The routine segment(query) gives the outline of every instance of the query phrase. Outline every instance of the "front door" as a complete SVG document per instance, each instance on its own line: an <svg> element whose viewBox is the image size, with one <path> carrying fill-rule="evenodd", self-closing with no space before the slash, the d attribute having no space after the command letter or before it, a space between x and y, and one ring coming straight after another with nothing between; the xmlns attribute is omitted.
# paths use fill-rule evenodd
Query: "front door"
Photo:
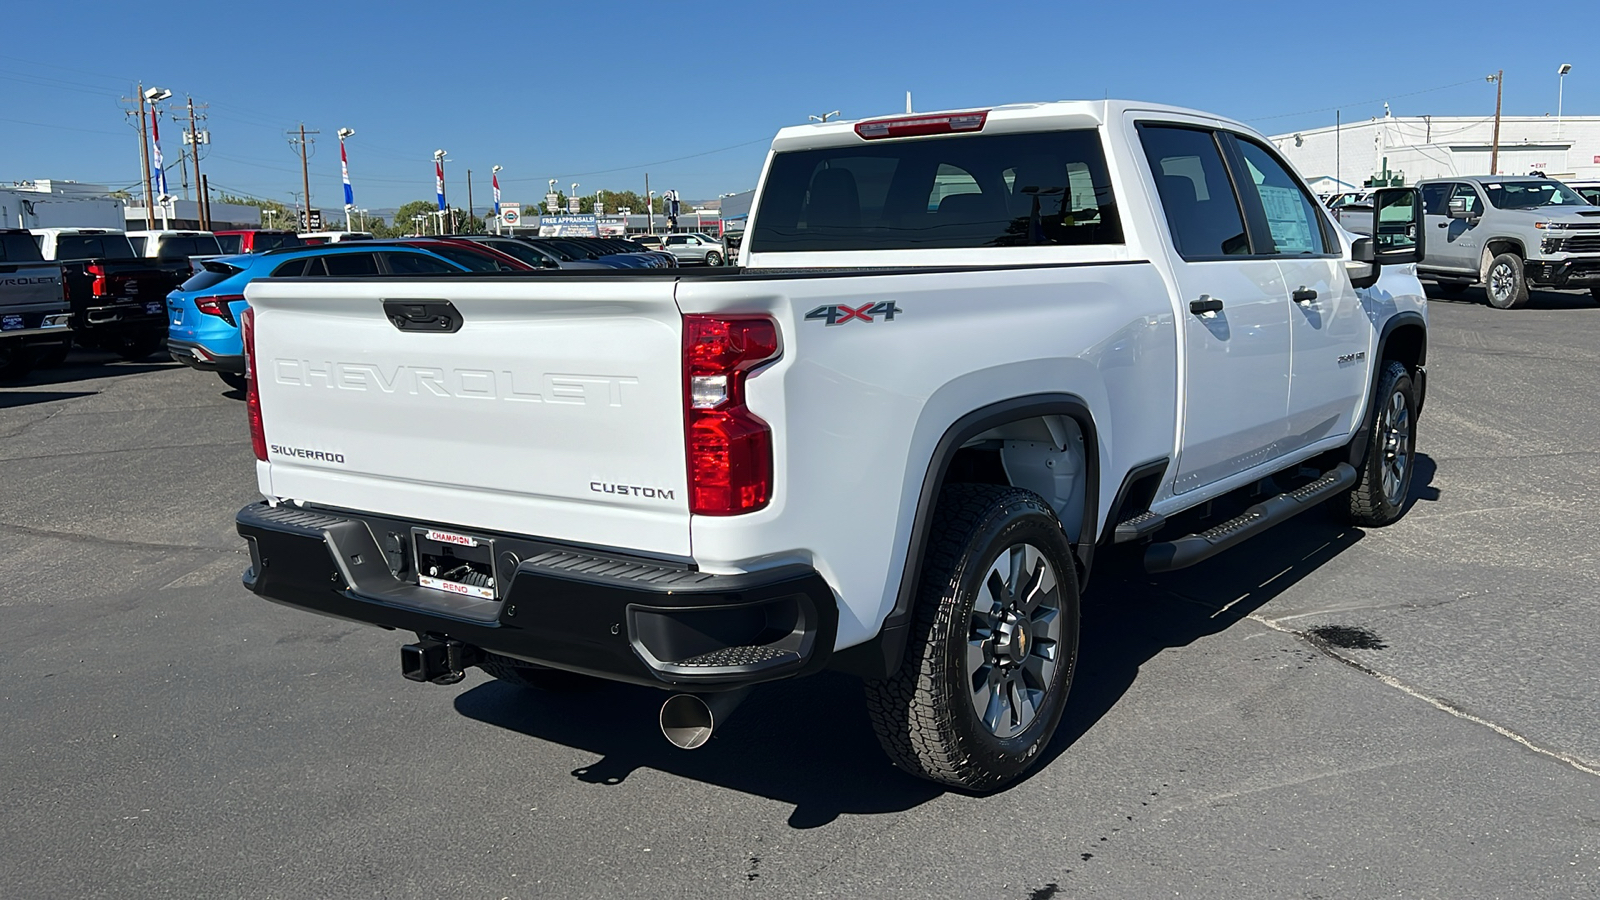
<svg viewBox="0 0 1600 900"><path fill-rule="evenodd" d="M1447 228L1429 230L1425 254L1429 262L1441 268L1477 273L1484 244L1479 228L1469 224L1468 220L1447 218ZM1460 182L1455 185L1448 202L1463 202L1472 216L1482 216L1486 205L1474 185L1469 182ZM1439 234L1445 235L1442 241L1436 241Z"/></svg>
<svg viewBox="0 0 1600 900"><path fill-rule="evenodd" d="M1290 453L1330 437L1350 434L1366 388L1372 330L1344 267L1343 253L1309 191L1269 149L1245 136L1234 137L1247 177L1238 178L1248 214L1261 216L1271 245L1256 248L1275 257L1289 295L1290 372L1287 422L1280 449Z"/></svg>
<svg viewBox="0 0 1600 900"><path fill-rule="evenodd" d="M1290 330L1288 293L1276 259L1254 256L1239 203L1232 186L1216 133L1204 128L1145 123L1138 129L1172 237L1170 253L1178 286L1187 354L1183 422L1173 490L1180 494L1237 474L1280 454L1289 389Z"/></svg>

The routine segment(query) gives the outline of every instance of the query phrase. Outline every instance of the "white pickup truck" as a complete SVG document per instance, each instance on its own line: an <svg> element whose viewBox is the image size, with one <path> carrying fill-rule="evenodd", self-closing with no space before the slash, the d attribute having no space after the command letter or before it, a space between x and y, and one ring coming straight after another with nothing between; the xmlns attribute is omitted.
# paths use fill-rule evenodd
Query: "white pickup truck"
<svg viewBox="0 0 1600 900"><path fill-rule="evenodd" d="M247 287L248 408L262 500L236 517L253 557L244 584L266 600L418 634L401 652L404 676L453 684L474 664L514 684L552 686L574 672L673 690L660 724L679 747L700 746L753 684L835 668L861 675L880 742L900 767L939 782L985 791L1018 778L1037 758L1060 721L1077 655L1079 594L1097 554L1113 544L1140 544L1151 571L1186 567L1328 499L1362 526L1388 525L1405 511L1425 375L1426 306L1415 272L1422 210L1414 188L1378 191L1376 238L1341 230L1268 141L1241 124L1186 109L1111 101L1032 104L788 127L773 140L737 268L258 281Z"/></svg>

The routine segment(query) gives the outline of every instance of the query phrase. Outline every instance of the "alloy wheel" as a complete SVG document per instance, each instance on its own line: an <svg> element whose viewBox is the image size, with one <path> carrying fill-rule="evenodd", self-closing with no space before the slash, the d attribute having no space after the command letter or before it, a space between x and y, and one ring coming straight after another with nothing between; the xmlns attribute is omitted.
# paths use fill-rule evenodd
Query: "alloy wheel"
<svg viewBox="0 0 1600 900"><path fill-rule="evenodd" d="M1060 661L1060 642L1062 634L1061 593L1058 575L1047 557L1036 546L1024 543L1005 548L990 564L971 613L965 662L973 709L986 729L997 738L1011 738L1027 729L1045 706L1045 699Z"/></svg>

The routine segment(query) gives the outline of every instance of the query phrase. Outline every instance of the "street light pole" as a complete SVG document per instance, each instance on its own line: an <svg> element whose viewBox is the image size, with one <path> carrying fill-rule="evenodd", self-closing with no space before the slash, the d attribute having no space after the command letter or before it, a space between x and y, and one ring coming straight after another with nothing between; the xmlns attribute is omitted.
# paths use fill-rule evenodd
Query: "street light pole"
<svg viewBox="0 0 1600 900"><path fill-rule="evenodd" d="M1562 128L1562 100L1564 88L1564 77L1572 68L1571 64L1561 64L1558 70L1558 111L1557 140L1560 140Z"/></svg>
<svg viewBox="0 0 1600 900"><path fill-rule="evenodd" d="M1503 90L1503 69L1492 75L1486 76L1486 81L1495 83L1497 87L1496 107L1494 121L1491 157L1491 168L1490 175L1497 175L1498 150L1500 139L1501 114Z"/></svg>

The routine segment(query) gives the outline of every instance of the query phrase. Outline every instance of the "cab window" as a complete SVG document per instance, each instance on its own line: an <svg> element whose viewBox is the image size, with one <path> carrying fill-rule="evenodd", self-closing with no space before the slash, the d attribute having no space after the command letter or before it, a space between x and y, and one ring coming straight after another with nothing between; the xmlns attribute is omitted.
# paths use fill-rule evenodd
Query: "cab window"
<svg viewBox="0 0 1600 900"><path fill-rule="evenodd" d="M1470 184L1462 183L1456 185L1450 197L1451 202L1460 199L1465 200L1465 209L1470 214L1475 215L1480 212L1482 204L1476 191Z"/></svg>
<svg viewBox="0 0 1600 900"><path fill-rule="evenodd" d="M1249 201L1251 190L1266 220L1272 246L1257 249L1258 253L1277 255L1319 255L1325 252L1321 223L1321 216L1309 194L1300 186L1297 179L1264 148L1250 140L1236 136L1235 140L1248 173L1248 184L1241 187Z"/></svg>
<svg viewBox="0 0 1600 900"><path fill-rule="evenodd" d="M1425 215L1448 215L1448 199L1453 185L1449 183L1422 184L1421 189Z"/></svg>
<svg viewBox="0 0 1600 900"><path fill-rule="evenodd" d="M1158 193L1178 253L1186 260L1198 260L1250 254L1251 249L1242 214L1232 188L1217 141L1211 131L1185 127L1152 125L1140 127L1141 141L1155 179Z"/></svg>

